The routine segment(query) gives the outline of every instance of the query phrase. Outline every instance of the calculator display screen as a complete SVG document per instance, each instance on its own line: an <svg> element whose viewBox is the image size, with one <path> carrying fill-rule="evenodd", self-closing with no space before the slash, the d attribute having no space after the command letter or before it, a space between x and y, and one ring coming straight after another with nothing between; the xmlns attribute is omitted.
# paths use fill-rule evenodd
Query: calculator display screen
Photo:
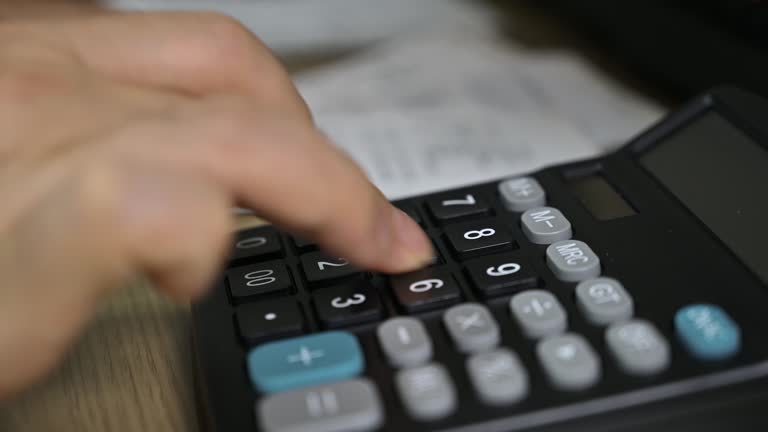
<svg viewBox="0 0 768 432"><path fill-rule="evenodd" d="M660 181L728 246L764 283L768 282L768 149L755 141L717 114L710 112L665 139L640 158L640 163Z"/></svg>

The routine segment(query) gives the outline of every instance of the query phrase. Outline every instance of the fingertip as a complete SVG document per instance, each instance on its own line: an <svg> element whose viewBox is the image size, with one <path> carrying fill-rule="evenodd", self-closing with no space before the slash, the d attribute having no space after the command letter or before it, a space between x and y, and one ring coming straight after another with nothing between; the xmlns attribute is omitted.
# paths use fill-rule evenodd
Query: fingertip
<svg viewBox="0 0 768 432"><path fill-rule="evenodd" d="M391 273L399 273L411 271L427 266L434 261L434 250L432 242L426 234L414 220L403 211L393 206L392 213L393 238L391 252L386 263L383 264L384 271Z"/></svg>

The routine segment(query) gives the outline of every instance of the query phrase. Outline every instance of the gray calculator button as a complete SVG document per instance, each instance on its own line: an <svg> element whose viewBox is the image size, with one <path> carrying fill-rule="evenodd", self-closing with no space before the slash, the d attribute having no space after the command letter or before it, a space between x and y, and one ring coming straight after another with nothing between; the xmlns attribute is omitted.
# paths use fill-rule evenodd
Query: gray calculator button
<svg viewBox="0 0 768 432"><path fill-rule="evenodd" d="M430 361L433 351L432 342L424 326L419 320L408 317L400 317L387 320L378 326L377 333L379 342L390 364L396 367L410 367L422 365Z"/></svg>
<svg viewBox="0 0 768 432"><path fill-rule="evenodd" d="M526 336L530 338L538 338L563 332L567 326L567 318L565 310L559 302L551 293L541 290L528 290L513 296L510 302L510 309L517 322Z"/></svg>
<svg viewBox="0 0 768 432"><path fill-rule="evenodd" d="M428 365L399 371L395 378L396 385L403 404L411 417L417 420L426 421L436 420L447 416L454 412L457 406L457 398L456 391L450 377L443 366L433 363Z"/></svg>
<svg viewBox="0 0 768 432"><path fill-rule="evenodd" d="M537 355L550 382L558 389L572 391L585 389L596 384L601 375L601 366L599 358L583 337L572 333L551 337L540 341L537 347Z"/></svg>
<svg viewBox="0 0 768 432"><path fill-rule="evenodd" d="M529 389L529 382L528 375L517 355L506 348L501 348L496 350L471 356L467 361L467 369L469 377L478 395L483 402L492 405L502 405L515 403L527 396Z"/></svg>
<svg viewBox="0 0 768 432"><path fill-rule="evenodd" d="M443 314L443 321L451 337L460 352L473 353L493 349L498 345L500 337L499 327L494 318L485 306L474 303L465 303L450 308Z"/></svg>
<svg viewBox="0 0 768 432"><path fill-rule="evenodd" d="M379 395L374 385L368 379L356 379L337 383L281 393L270 396L257 403L257 417L264 432L360 432L377 430L383 422L383 410Z"/></svg>
<svg viewBox="0 0 768 432"><path fill-rule="evenodd" d="M576 288L576 292L579 308L589 321L597 325L605 325L631 318L634 310L633 301L620 282L614 279L602 277L600 278L590 279L580 282Z"/></svg>
<svg viewBox="0 0 768 432"><path fill-rule="evenodd" d="M527 238L532 242L536 244L550 244L558 241L570 239L572 234L572 229L571 224L559 210L551 207L537 207L525 211L521 217L522 228Z"/></svg>
<svg viewBox="0 0 768 432"><path fill-rule="evenodd" d="M620 366L625 372L636 375L648 375L660 372L668 367L670 360L670 352L668 343L652 324L643 320L633 320L631 321L612 325L606 332L606 341L610 351L617 360Z"/></svg>
<svg viewBox="0 0 768 432"><path fill-rule="evenodd" d="M592 278L599 277L601 270L600 261L598 257L586 243L576 240L565 240L554 243L547 247L546 254L548 266L558 279L567 282L577 282Z"/></svg>
<svg viewBox="0 0 768 432"><path fill-rule="evenodd" d="M544 190L537 180L531 177L519 177L502 181L499 185L499 190L503 203L508 210L516 212L523 212L531 208L542 206L546 204L546 195Z"/></svg>

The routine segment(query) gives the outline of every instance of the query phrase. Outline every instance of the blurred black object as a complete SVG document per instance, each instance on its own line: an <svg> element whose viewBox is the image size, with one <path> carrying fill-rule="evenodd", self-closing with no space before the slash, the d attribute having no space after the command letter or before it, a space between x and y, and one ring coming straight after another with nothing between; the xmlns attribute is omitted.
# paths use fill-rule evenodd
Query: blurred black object
<svg viewBox="0 0 768 432"><path fill-rule="evenodd" d="M719 84L732 83L768 96L768 0L527 0L528 5L558 16L588 34L594 43L605 49L619 62L650 79L665 90L686 98Z"/></svg>

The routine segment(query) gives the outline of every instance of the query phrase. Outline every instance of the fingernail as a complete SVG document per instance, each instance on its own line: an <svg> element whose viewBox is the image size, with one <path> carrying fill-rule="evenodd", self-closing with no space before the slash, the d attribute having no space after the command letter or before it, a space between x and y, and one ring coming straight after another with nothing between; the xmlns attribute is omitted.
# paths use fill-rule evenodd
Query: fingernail
<svg viewBox="0 0 768 432"><path fill-rule="evenodd" d="M424 266L431 262L433 258L433 247L431 242L418 224L402 210L394 208L394 226L397 233L398 247L395 253L399 265L405 270L413 270Z"/></svg>

